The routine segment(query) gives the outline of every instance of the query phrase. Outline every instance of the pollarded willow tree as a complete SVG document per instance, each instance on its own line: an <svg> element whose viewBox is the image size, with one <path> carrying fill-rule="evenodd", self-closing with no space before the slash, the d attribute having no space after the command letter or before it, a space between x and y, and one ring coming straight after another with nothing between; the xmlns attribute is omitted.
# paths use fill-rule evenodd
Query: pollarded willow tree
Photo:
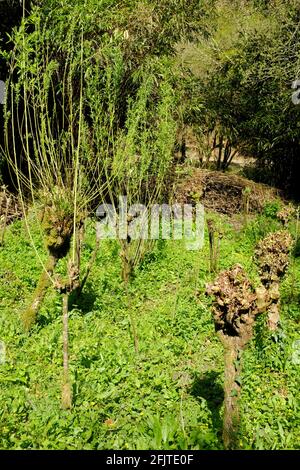
<svg viewBox="0 0 300 470"><path fill-rule="evenodd" d="M294 244L293 239L288 230L281 230L268 235L262 240L257 245L254 258L259 268L259 273L263 286L267 289L271 301L268 307L268 318L267 323L270 331L274 331L277 329L280 322L280 281L286 273L290 262L290 253ZM278 214L285 220L290 216L287 210L283 210Z"/></svg>
<svg viewBox="0 0 300 470"><path fill-rule="evenodd" d="M34 323L48 287L51 284L63 294L63 344L64 372L62 402L65 408L71 407L71 389L68 365L68 307L70 294L80 289L80 252L85 219L97 202L111 202L120 190L131 200L142 195L146 204L160 199L171 159L175 125L173 117L174 99L167 55L172 55L176 41L183 35L191 39L195 33L202 30L205 13L214 2L183 1L175 0L171 2L127 1L123 2L90 0L63 2L52 0L33 7L29 18L24 17L20 29L14 32L5 116L6 144L4 153L12 169L23 207L25 221L31 242L42 267L42 273L31 304L23 314L24 327L29 330ZM42 234L49 260L44 262L32 236L26 210L28 206L39 221ZM123 257L126 265L131 258L134 267L143 251L139 242L133 247L133 255ZM67 276L64 280L53 275L58 260L65 260Z"/></svg>
<svg viewBox="0 0 300 470"><path fill-rule="evenodd" d="M42 23L39 11L35 10L29 20L24 20L20 29L15 35L15 45L11 66L6 115L6 157L14 172L23 208L25 222L29 236L42 267L42 272L30 305L22 314L25 329L29 331L35 322L40 306L51 283L63 296L63 354L64 372L62 394L62 404L64 408L71 408L71 387L69 375L68 342L68 316L69 296L80 287L80 255L82 231L91 201L101 193L106 183L102 176L105 166L106 153L102 154L100 146L95 150L85 111L87 103L84 92L86 58L84 51L85 44L82 32L79 50L74 47L74 34L75 22L70 24L67 37L68 45L62 65L57 59L57 50L51 47L46 27ZM48 260L44 262L34 242L25 206L28 204L40 223L41 232L48 255ZM57 262L65 258L67 275L65 279L57 278L53 276ZM28 24L34 20L34 32L27 33ZM98 133L104 132L99 128Z"/></svg>
<svg viewBox="0 0 300 470"><path fill-rule="evenodd" d="M207 286L206 293L214 297L213 307L212 312L216 331L223 346L224 350L224 407L223 430L223 441L226 449L234 449L238 448L238 439L240 430L239 399L241 388L241 380L240 376L242 369L242 364L241 360L243 352L253 335L255 321L258 314L265 312L271 302L267 290L262 286L254 288L245 271L241 265L237 264L230 269L220 273L213 283Z"/></svg>
<svg viewBox="0 0 300 470"><path fill-rule="evenodd" d="M167 181L173 160L173 153L176 135L176 123L174 119L174 113L176 100L172 87L171 78L168 73L168 65L152 59L145 67L143 71L143 80L137 94L136 100L129 104L125 129L120 132L117 139L111 167L112 175L110 179L110 195L113 203L116 195L126 197L126 203L128 211L128 220L127 233L123 235L119 229L118 235L122 248L121 256L122 260L122 278L126 284L133 273L134 267L138 264L146 250L153 246L149 216L151 207L155 204L163 202L163 197L168 198Z"/></svg>
<svg viewBox="0 0 300 470"><path fill-rule="evenodd" d="M142 81L135 100L129 103L126 123L124 128L117 134L111 168L111 176L109 180L109 196L115 212L117 225L116 235L121 245L122 278L124 282L134 340L135 351L138 352L138 337L136 323L131 308L129 285L135 269L143 258L146 252L152 249L160 233L153 233L152 216L154 208L169 200L167 185L173 161L176 133L176 123L174 119L175 99L170 73L171 67L163 61L151 59L142 69ZM158 231L160 212L156 212Z"/></svg>

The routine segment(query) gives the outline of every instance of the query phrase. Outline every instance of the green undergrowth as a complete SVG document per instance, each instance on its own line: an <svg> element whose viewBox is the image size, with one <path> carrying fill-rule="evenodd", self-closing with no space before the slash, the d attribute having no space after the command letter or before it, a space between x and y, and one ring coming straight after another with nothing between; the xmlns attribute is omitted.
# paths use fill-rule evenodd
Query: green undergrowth
<svg viewBox="0 0 300 470"><path fill-rule="evenodd" d="M121 268L118 243L112 240L102 241L95 265L80 299L70 312L70 366L73 388L73 409L65 412L60 407L62 371L62 308L60 296L51 288L40 311L38 322L29 334L22 330L21 313L29 302L41 272L41 268L21 220L8 227L5 246L0 250L0 339L6 348L6 356L0 365L0 448L8 449L222 449L223 379L223 350L215 334L210 308L211 300L204 295L206 283L214 277L209 273L207 233L204 248L199 251L187 251L182 241L159 241L151 254L147 255L131 283L128 296L120 279ZM282 286L282 321L279 331L272 335L265 330L263 316L258 320L255 336L243 357L240 449L294 449L300 447L299 377L300 353L299 339L300 261L295 259ZM255 285L259 280L252 258L254 245L261 233L278 228L272 216L264 215L251 219L246 229L237 230L229 218L218 216L224 232L221 244L220 269L228 268L236 263L242 263ZM95 243L94 223L90 220L84 246L82 268L86 267ZM32 221L32 231L37 250L44 262L46 257L38 229ZM135 318L139 339L139 354L135 353L129 313ZM62 272L65 268L62 262L57 269Z"/></svg>

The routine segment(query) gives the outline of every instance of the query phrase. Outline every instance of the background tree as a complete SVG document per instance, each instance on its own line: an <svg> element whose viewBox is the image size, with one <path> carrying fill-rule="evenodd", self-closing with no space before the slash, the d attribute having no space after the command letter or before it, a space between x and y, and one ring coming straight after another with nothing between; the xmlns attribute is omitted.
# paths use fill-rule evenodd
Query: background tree
<svg viewBox="0 0 300 470"><path fill-rule="evenodd" d="M211 150L217 149L217 167L225 169L236 149L244 155L257 158L255 177L261 181L275 186L284 187L290 195L300 198L296 175L299 171L299 108L292 103L292 94L291 85L300 75L299 49L299 3L293 0L286 2L278 0L267 2L217 2L216 10L217 14L215 28L210 37L200 39L198 46L186 47L183 54L184 63L189 69L194 82L198 82L198 87L194 84L194 90L198 95L193 98L196 114L192 115L199 129L199 133Z"/></svg>

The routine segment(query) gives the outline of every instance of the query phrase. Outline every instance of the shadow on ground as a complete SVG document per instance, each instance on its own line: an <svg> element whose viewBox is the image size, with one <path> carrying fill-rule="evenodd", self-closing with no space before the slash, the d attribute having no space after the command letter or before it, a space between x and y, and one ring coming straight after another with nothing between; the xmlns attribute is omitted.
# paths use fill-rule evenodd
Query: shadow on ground
<svg viewBox="0 0 300 470"><path fill-rule="evenodd" d="M220 443L222 443L222 429L223 425L220 411L224 400L224 391L222 386L219 382L220 373L213 371L207 371L206 373L200 374L195 375L193 382L190 389L190 394L197 399L204 398L211 413L213 429Z"/></svg>
<svg viewBox="0 0 300 470"><path fill-rule="evenodd" d="M93 311L94 305L96 300L98 296L93 287L88 281L83 290L80 294L80 295L75 294L74 296L71 296L69 304L69 308L77 308L81 311L83 315L92 311Z"/></svg>

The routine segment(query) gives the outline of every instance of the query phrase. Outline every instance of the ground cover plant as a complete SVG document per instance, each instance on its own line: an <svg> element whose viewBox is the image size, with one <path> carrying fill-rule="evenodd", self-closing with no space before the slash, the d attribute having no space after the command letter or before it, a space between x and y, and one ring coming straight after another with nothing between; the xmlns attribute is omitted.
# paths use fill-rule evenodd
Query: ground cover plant
<svg viewBox="0 0 300 470"><path fill-rule="evenodd" d="M0 449L211 449L300 449L299 369L300 365L299 310L300 298L299 195L297 179L299 141L297 75L299 71L299 1L221 0L124 0L36 0L19 2L1 1L0 78L0 146ZM198 229L199 244L186 238Z"/></svg>
<svg viewBox="0 0 300 470"><path fill-rule="evenodd" d="M61 304L55 291L49 291L38 321L29 336L22 328L20 315L39 276L39 270L22 221L8 227L6 249L1 251L1 339L5 342L7 361L1 367L1 448L170 449L222 449L223 371L222 347L215 335L209 298L204 295L205 285L211 278L208 261L208 237L203 252L183 251L181 241L162 242L138 270L130 288L139 334L139 355L135 354L126 301L120 279L120 261L117 242L110 240L103 243L80 303L70 311L70 370L72 377L74 403L71 411L62 411L60 403L61 350ZM244 352L241 376L240 416L241 424L237 446L241 448L266 449L299 448L299 410L297 397L299 388L299 367L293 346L298 337L299 317L295 300L288 301L291 272L282 286L283 310L279 332L272 334L266 329L266 318L262 316L254 339ZM237 262L242 263L253 280L258 273L251 258L255 245L255 219L245 233L236 234L225 215L221 221L227 230L221 244L220 269L227 269ZM87 263L95 241L93 225L90 221L82 262ZM37 246L42 247L39 231L33 228ZM299 262L296 258L296 271L300 269ZM263 223L268 225L269 219L265 218ZM294 293L298 296L299 285Z"/></svg>

